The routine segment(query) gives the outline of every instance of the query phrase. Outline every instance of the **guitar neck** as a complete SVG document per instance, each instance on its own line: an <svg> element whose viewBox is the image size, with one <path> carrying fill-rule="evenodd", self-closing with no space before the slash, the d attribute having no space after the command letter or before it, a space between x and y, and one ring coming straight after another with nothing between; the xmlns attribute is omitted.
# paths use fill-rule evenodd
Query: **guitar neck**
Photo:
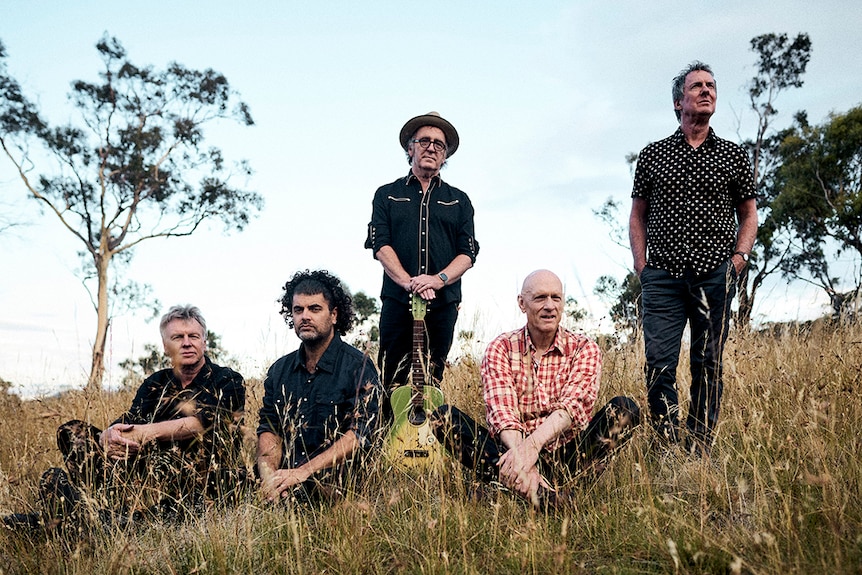
<svg viewBox="0 0 862 575"><path fill-rule="evenodd" d="M426 361L424 356L425 342L425 326L423 320L414 320L413 325L413 340L411 364L411 383L413 390L413 401L414 405L423 405L423 389L425 385L425 379Z"/></svg>

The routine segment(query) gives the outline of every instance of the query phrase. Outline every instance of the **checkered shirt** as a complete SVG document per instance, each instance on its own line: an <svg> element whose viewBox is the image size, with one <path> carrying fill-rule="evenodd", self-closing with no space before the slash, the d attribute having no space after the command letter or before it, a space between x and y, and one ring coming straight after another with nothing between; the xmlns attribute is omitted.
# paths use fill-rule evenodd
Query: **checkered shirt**
<svg viewBox="0 0 862 575"><path fill-rule="evenodd" d="M545 447L551 452L574 438L577 433L588 425L598 393L601 373L601 352L597 344L588 338L559 327L552 346L538 358L526 327L502 334L489 344L482 361L481 374L487 421L491 432L496 438L503 430L512 429L529 435L555 411L564 409L573 420L572 427Z"/></svg>

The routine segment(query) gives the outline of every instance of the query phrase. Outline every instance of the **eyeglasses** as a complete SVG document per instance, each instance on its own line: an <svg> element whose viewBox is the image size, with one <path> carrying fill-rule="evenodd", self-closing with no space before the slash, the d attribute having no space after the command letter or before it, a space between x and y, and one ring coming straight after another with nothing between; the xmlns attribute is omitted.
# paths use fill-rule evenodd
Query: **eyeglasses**
<svg viewBox="0 0 862 575"><path fill-rule="evenodd" d="M419 145L422 150L426 149L430 146L433 146L433 150L436 152L441 152L445 151L447 147L445 143L439 140L433 140L429 138L425 137L420 139L413 139L412 143Z"/></svg>

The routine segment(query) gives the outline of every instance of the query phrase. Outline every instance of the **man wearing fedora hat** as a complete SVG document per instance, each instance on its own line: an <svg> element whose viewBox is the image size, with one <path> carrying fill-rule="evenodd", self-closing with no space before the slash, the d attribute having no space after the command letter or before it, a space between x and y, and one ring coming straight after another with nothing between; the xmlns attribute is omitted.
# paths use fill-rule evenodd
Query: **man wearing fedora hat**
<svg viewBox="0 0 862 575"><path fill-rule="evenodd" d="M434 111L411 119L401 128L399 140L411 167L408 175L379 188L374 196L372 216L365 245L384 268L380 325L380 350L378 360L387 392L406 382L411 354L413 319L410 306L411 295L416 294L428 302L425 320L432 383L438 386L442 379L445 361L451 346L461 295L461 277L473 264L479 249L474 232L474 211L470 199L465 193L443 181L439 174L442 167L459 147L459 136L454 126Z"/></svg>

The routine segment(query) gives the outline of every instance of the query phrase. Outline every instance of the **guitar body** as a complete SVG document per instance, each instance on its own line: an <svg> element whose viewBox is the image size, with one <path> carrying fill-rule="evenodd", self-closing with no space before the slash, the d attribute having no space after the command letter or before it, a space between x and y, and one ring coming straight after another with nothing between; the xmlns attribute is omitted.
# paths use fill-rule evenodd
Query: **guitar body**
<svg viewBox="0 0 862 575"><path fill-rule="evenodd" d="M387 447L389 459L401 468L409 470L429 467L439 463L443 455L442 449L432 431L428 414L445 403L441 390L433 386L424 386L422 412L418 418L414 412L412 386L404 385L394 391L391 397L394 420Z"/></svg>
<svg viewBox="0 0 862 575"><path fill-rule="evenodd" d="M444 404L444 398L441 390L434 386L425 385L425 377L427 360L424 356L425 340L425 328L424 319L428 302L414 294L411 304L413 319L413 345L411 361L411 380L409 385L403 385L393 392L390 399L394 420L386 445L386 454L391 462L402 469L408 471L428 469L439 463L444 456L443 449L432 432L429 416L433 410Z"/></svg>

